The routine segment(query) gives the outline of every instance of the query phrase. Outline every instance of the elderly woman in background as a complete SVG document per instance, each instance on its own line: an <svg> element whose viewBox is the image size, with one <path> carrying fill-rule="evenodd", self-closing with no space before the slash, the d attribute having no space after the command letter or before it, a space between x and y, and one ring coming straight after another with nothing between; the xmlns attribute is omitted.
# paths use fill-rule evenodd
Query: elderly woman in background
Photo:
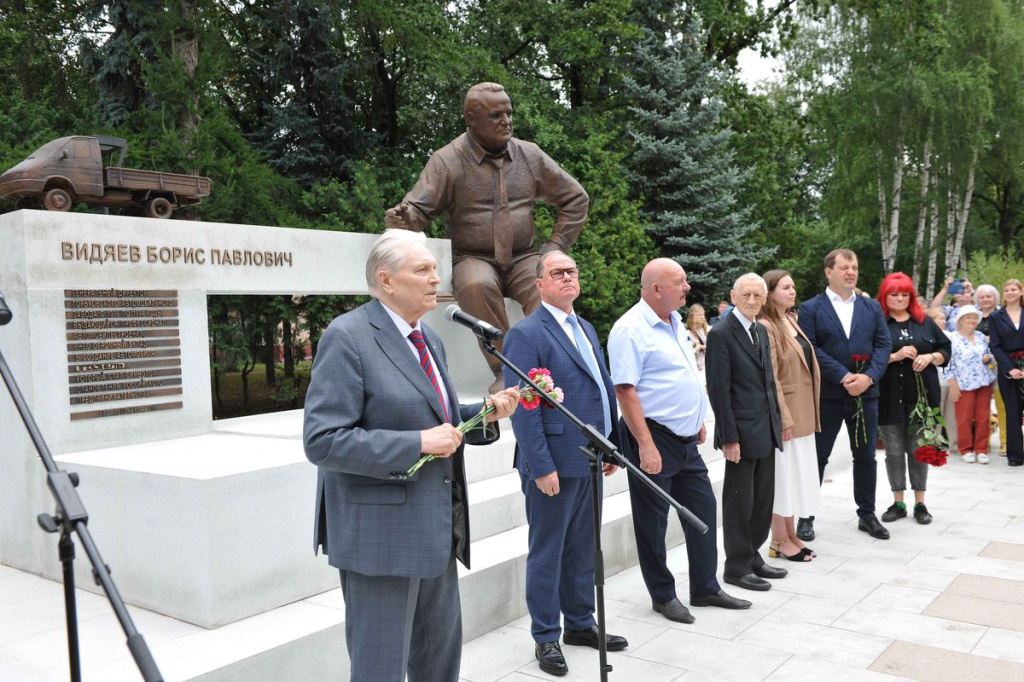
<svg viewBox="0 0 1024 682"><path fill-rule="evenodd" d="M990 334L989 328L990 324L990 315L1000 308L1000 295L997 288L988 284L983 284L978 287L975 296L975 303L981 315L977 330L988 338ZM1006 456L1006 445L1007 441L1006 430L1006 411L998 385L994 385L994 394L1001 456Z"/></svg>
<svg viewBox="0 0 1024 682"><path fill-rule="evenodd" d="M981 312L972 304L959 307L957 318L958 333L951 335L952 349L952 360L945 371L949 379L949 396L955 403L959 450L965 463L989 464L988 454L990 435L990 407L995 375L989 367L992 357L986 336L977 330Z"/></svg>
<svg viewBox="0 0 1024 682"><path fill-rule="evenodd" d="M698 368L703 377L706 351L707 332L711 329L707 322L705 309L700 304L695 304L689 307L687 314L685 324L687 330L694 348Z"/></svg>
<svg viewBox="0 0 1024 682"><path fill-rule="evenodd" d="M1005 282L1002 289L1004 306L990 315L989 336L991 350L997 361L997 380L1006 410L1007 457L1009 466L1021 466L1024 462L1024 446L1021 427L1022 413L1021 385L1024 375L1019 363L1012 355L1024 350L1024 331L1021 324L1022 310L1021 301L1022 285L1020 280L1011 279Z"/></svg>
<svg viewBox="0 0 1024 682"><path fill-rule="evenodd" d="M808 561L816 555L796 536L794 515L804 518L816 515L821 504L815 436L815 432L820 431L819 410L820 373L814 350L809 340L797 324L795 315L796 291L792 277L783 270L771 270L763 276L768 288L768 296L758 319L763 323L768 334L782 424L784 449L775 454L775 494L772 522L772 538L768 556L785 558L791 561Z"/></svg>
<svg viewBox="0 0 1024 682"><path fill-rule="evenodd" d="M919 398L917 374L922 376L928 407L939 407L940 393L937 365L945 365L951 355L951 342L945 332L926 316L918 300L912 280L905 273L897 272L884 277L878 295L892 343L889 365L880 383L878 427L885 445L887 474L895 501L880 518L888 524L908 515L904 500L907 470L915 497L914 518L921 524L931 523L933 518L925 505L928 465L917 460L914 453L918 446L917 437L921 424L910 416Z"/></svg>

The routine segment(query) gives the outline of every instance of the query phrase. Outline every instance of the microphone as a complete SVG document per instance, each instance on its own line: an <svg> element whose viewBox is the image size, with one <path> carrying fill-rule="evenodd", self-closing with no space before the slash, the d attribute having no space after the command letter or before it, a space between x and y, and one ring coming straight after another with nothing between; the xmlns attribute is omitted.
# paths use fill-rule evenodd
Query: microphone
<svg viewBox="0 0 1024 682"><path fill-rule="evenodd" d="M496 340L503 337L503 332L490 324L472 316L466 313L457 305L451 305L446 308L445 315L448 320L466 327L478 336L485 340L490 341Z"/></svg>
<svg viewBox="0 0 1024 682"><path fill-rule="evenodd" d="M0 293L0 326L8 324L12 319L12 313L3 297L2 293Z"/></svg>

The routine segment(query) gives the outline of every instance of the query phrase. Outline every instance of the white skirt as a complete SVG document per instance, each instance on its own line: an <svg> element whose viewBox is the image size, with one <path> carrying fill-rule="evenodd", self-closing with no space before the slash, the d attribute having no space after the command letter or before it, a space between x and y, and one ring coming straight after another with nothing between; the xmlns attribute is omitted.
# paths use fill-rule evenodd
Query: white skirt
<svg viewBox="0 0 1024 682"><path fill-rule="evenodd" d="M806 436L792 439L785 442L783 451L776 451L775 462L775 493L773 513L784 517L795 516L802 518L818 515L821 507L821 497L815 440L814 433Z"/></svg>

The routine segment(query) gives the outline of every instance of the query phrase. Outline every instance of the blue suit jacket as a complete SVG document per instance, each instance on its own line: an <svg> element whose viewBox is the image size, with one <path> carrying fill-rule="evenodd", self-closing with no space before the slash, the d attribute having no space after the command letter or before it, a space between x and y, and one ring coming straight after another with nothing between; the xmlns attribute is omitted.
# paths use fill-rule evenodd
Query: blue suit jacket
<svg viewBox="0 0 1024 682"><path fill-rule="evenodd" d="M469 568L469 532L467 488L461 447L454 456L429 462L410 478L405 472L421 457L419 431L443 424L442 404L410 348L379 301L374 300L332 321L320 340L305 404L304 441L306 458L318 466L314 549L322 545L332 567L373 576L435 577L444 572L450 561L454 536L456 540L456 556ZM478 412L482 405L460 405L447 370L445 350L438 337L424 324L420 328L446 386L454 425Z"/></svg>
<svg viewBox="0 0 1024 682"><path fill-rule="evenodd" d="M820 398L825 399L839 399L850 395L840 383L846 374L858 372L852 355L866 355L870 357L864 372L873 379L874 383L862 396L866 398L877 398L879 394L878 386L887 367L891 348L891 341L880 305L877 301L861 296L855 296L854 312L849 340L844 332L840 321L830 300L824 292L800 305L798 323L814 347L822 376Z"/></svg>
<svg viewBox="0 0 1024 682"><path fill-rule="evenodd" d="M543 306L510 329L504 340L503 351L510 361L525 372L537 367L549 369L555 386L563 389L565 397L563 405L585 423L592 425L603 433L604 417L598 386L591 376L582 356L551 313ZM542 407L532 410L517 409L511 419L517 442L515 468L532 481L556 471L560 478L584 477L589 475L589 460L577 447L588 443L576 428L559 411ZM592 325L579 317L581 327L594 350L610 404L612 435L608 438L615 443L618 417L613 383L608 372L603 350ZM505 386L519 385L519 379L505 367Z"/></svg>

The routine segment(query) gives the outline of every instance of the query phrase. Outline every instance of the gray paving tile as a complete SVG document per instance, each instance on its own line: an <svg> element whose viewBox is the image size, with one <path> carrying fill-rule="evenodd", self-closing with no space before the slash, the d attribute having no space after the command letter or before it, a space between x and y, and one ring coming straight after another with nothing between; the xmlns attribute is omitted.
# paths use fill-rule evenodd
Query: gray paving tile
<svg viewBox="0 0 1024 682"><path fill-rule="evenodd" d="M770 616L744 631L735 641L760 646L767 649L801 655L816 660L823 660L864 670L892 641L886 637L821 627L817 625Z"/></svg>
<svg viewBox="0 0 1024 682"><path fill-rule="evenodd" d="M998 628L988 628L971 652L977 655L1020 663L1024 663L1024 633L1016 631L1006 630Z"/></svg>
<svg viewBox="0 0 1024 682"><path fill-rule="evenodd" d="M900 682L907 679L888 674L866 670L806 656L793 656L780 668L767 678L765 682Z"/></svg>
<svg viewBox="0 0 1024 682"><path fill-rule="evenodd" d="M759 682L769 675L789 658L790 654L771 649L743 644L676 630L669 630L646 645L632 652L632 656L672 667L676 667L733 682Z"/></svg>
<svg viewBox="0 0 1024 682"><path fill-rule="evenodd" d="M777 582L773 589L779 591L851 602L858 602L873 591L877 587L878 582L867 581L854 578L808 573L799 573L793 572L785 580Z"/></svg>
<svg viewBox="0 0 1024 682"><path fill-rule="evenodd" d="M831 575L836 577L856 579L872 582L939 591L943 590L957 577L957 573L951 570L942 570L926 567L934 564L911 561L911 565L907 566L861 558L862 559L852 559L836 569Z"/></svg>
<svg viewBox="0 0 1024 682"><path fill-rule="evenodd" d="M871 606L918 614L922 613L927 607L940 593L939 591L914 588L887 584L883 584L859 603L867 606Z"/></svg>
<svg viewBox="0 0 1024 682"><path fill-rule="evenodd" d="M804 595L795 595L791 599L772 612L772 616L789 620L821 626L827 626L852 607L851 603L842 601Z"/></svg>
<svg viewBox="0 0 1024 682"><path fill-rule="evenodd" d="M978 642L986 631L985 627L938 618L861 605L856 605L833 623L832 627L903 641L968 653Z"/></svg>
<svg viewBox="0 0 1024 682"><path fill-rule="evenodd" d="M936 551L925 551L909 563L911 566L923 569L927 567L935 567L964 574L970 574L1010 580L1024 580L1024 563L1017 561L979 557L972 557Z"/></svg>

